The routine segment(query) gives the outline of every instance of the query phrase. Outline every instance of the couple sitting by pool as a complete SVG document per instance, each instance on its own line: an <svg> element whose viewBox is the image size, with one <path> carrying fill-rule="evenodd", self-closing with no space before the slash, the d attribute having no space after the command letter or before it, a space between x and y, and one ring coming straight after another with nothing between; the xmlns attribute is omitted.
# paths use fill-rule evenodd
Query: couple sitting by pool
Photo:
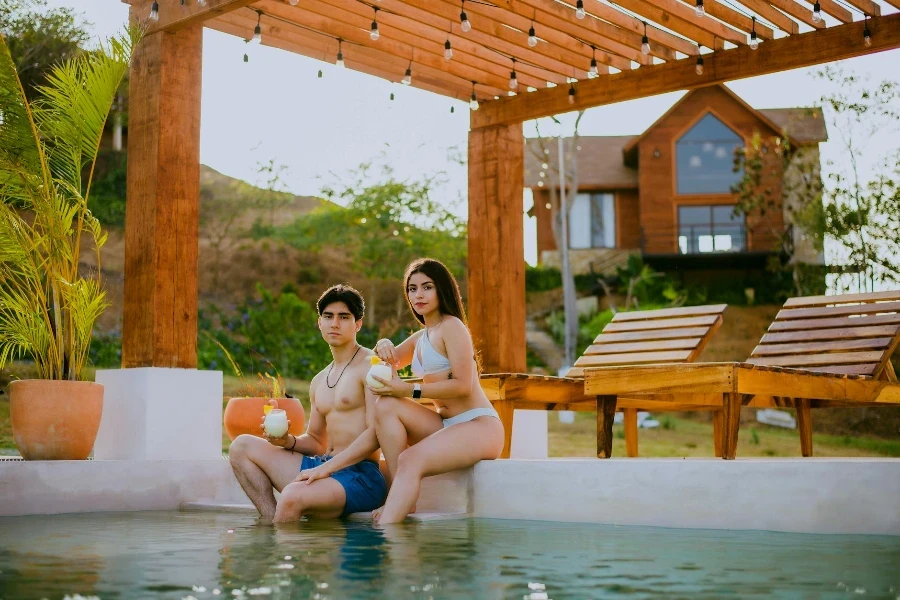
<svg viewBox="0 0 900 600"><path fill-rule="evenodd" d="M396 347L387 339L378 340L373 351L359 345L355 338L362 325L365 304L359 291L341 284L327 289L317 302L319 328L332 353L334 361L314 377L310 385L310 412L307 432L296 437L288 433L279 438L242 435L232 443L229 454L236 477L264 519L279 522L297 521L301 516L332 518L355 512L373 511L373 520L382 524L399 522L415 509L422 478L471 466L481 460L499 458L505 438L501 422L481 388L473 343L469 334L458 286L450 272L440 261L424 258L409 264L404 277L406 297L413 316L425 326ZM375 378L385 386L376 391L364 383L373 353L393 366L391 379ZM398 378L396 370L409 365L422 383L408 383ZM379 468L379 447L384 455L392 485L386 481ZM423 397L434 402L437 412L416 401ZM277 503L272 488L282 492Z"/></svg>

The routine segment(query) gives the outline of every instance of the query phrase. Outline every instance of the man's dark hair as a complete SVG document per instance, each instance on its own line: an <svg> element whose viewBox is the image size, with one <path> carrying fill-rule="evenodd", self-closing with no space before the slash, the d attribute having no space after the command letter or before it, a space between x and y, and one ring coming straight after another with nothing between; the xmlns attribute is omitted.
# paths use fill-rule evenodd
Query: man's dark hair
<svg viewBox="0 0 900 600"><path fill-rule="evenodd" d="M346 305L357 321L363 318L365 310L365 304L362 294L357 290L351 286L344 284L337 284L326 289L317 301L317 312L321 316L326 307L332 303L337 302L342 302Z"/></svg>

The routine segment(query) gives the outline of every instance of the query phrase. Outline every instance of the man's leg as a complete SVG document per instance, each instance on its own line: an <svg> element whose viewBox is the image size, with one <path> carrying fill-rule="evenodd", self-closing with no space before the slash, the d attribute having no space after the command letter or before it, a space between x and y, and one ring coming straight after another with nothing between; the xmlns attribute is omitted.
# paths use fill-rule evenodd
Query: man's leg
<svg viewBox="0 0 900 600"><path fill-rule="evenodd" d="M297 521L303 516L309 516L321 518L337 518L341 516L346 502L346 496L343 486L332 477L317 480L310 484L303 482L290 483L283 489L275 511L274 522L279 523Z"/></svg>
<svg viewBox="0 0 900 600"><path fill-rule="evenodd" d="M280 491L298 476L303 455L295 452L290 452L269 443L264 439L255 436L244 434L235 439L229 450L229 459L236 477L241 486L265 520L272 520L276 512L276 504L272 487Z"/></svg>

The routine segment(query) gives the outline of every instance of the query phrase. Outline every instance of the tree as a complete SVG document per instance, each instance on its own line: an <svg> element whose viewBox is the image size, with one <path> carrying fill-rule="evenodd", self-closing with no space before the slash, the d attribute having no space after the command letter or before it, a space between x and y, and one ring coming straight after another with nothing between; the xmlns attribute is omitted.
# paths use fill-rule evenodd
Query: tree
<svg viewBox="0 0 900 600"><path fill-rule="evenodd" d="M24 89L26 98L31 102L37 95L37 88L45 83L52 67L76 56L90 37L86 29L89 23L82 21L80 16L73 9L61 7L49 9L46 0L0 0L0 32L6 39L6 43Z"/></svg>
<svg viewBox="0 0 900 600"><path fill-rule="evenodd" d="M367 162L352 172L350 181L323 188L322 195L336 204L327 205L299 218L296 223L277 234L297 248L315 250L327 246L338 247L351 258L355 268L364 274L373 283L367 299L369 321L376 324L375 303L379 287L384 284L396 285L402 268L417 257L428 256L441 260L461 279L466 269L466 229L464 221L431 197L435 188L443 183L441 173L413 181L399 181L389 166L381 167L379 183L370 183L373 165Z"/></svg>
<svg viewBox="0 0 900 600"><path fill-rule="evenodd" d="M585 111L579 111L575 121L573 135L569 138L564 139L560 135L557 140L556 162L550 159L552 154L547 139L540 134L539 122L536 122L537 144L531 147L536 158L552 175L548 187L550 197L551 213L554 217L552 230L556 247L560 250L565 326L565 367L574 365L579 326L574 278L569 255L569 212L578 190L578 166L577 153L579 149L579 125ZM551 117L555 123L560 124L556 117Z"/></svg>

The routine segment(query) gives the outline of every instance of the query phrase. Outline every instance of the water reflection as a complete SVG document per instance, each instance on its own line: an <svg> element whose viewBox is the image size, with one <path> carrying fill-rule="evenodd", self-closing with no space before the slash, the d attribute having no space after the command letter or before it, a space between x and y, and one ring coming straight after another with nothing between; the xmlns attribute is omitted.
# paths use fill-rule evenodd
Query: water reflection
<svg viewBox="0 0 900 600"><path fill-rule="evenodd" d="M806 536L756 532L702 531L473 519L406 524L377 529L368 523L313 521L276 528L243 514L149 512L0 519L0 598L57 598L76 593L106 598L204 598L245 597L338 599L411 598L565 599L616 595L715 598L724 596L807 597L844 597L865 592L868 597L900 596L900 538L865 536Z"/></svg>

